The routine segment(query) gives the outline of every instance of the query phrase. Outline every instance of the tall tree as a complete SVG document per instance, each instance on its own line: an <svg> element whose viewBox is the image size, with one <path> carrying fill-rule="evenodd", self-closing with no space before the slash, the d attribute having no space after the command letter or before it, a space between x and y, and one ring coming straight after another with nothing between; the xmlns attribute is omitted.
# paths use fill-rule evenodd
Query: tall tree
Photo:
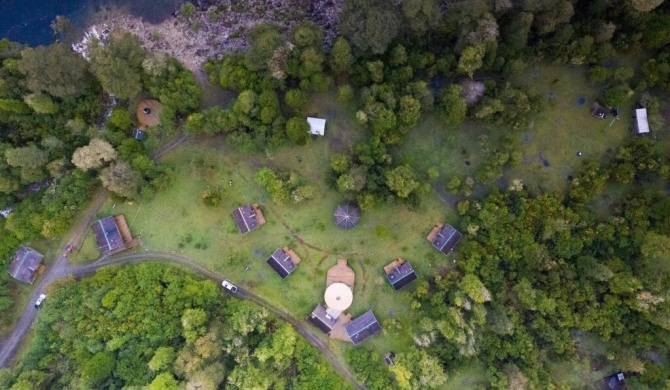
<svg viewBox="0 0 670 390"><path fill-rule="evenodd" d="M101 167L106 163L110 162L116 159L117 153L113 146L106 141L98 138L95 138L90 141L88 145L76 149L73 154L72 159L72 163L78 168L84 171L91 169L96 169Z"/></svg>
<svg viewBox="0 0 670 390"><path fill-rule="evenodd" d="M100 179L104 187L122 197L129 198L136 197L141 178L139 173L131 167L131 165L124 161L118 161L113 163L102 171L100 175Z"/></svg>
<svg viewBox="0 0 670 390"><path fill-rule="evenodd" d="M353 46L361 53L381 54L385 52L387 47L396 37L400 30L400 19L396 5L391 0L381 0L377 1L367 0L346 0L344 6L340 20L339 28L342 33Z"/></svg>
<svg viewBox="0 0 670 390"><path fill-rule="evenodd" d="M123 99L129 99L138 95L142 89L141 76L143 71L142 64L147 55L138 37L128 32L115 32L110 35L109 42L106 46L99 45L91 50L91 62L93 72L100 82L105 90L118 96Z"/></svg>
<svg viewBox="0 0 670 390"><path fill-rule="evenodd" d="M26 75L27 85L29 89L35 92L44 92L57 97L64 98L81 95L89 83L88 63L78 54L74 52L64 44L54 44L49 46L38 46L37 48L24 50L18 65L22 73Z"/></svg>

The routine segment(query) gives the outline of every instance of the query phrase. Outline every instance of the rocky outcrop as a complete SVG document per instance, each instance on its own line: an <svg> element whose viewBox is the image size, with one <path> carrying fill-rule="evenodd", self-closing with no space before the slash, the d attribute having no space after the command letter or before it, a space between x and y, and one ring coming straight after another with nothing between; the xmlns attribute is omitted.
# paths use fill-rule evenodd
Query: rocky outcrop
<svg viewBox="0 0 670 390"><path fill-rule="evenodd" d="M169 18L157 24L153 24L132 15L122 9L106 8L99 12L83 41L72 46L85 56L87 42L99 37L103 31L119 29L127 30L137 35L147 50L154 52L163 52L178 59L190 70L197 72L208 58L219 58L223 53L246 50L247 44L247 33L253 26L263 23L272 23L288 30L291 26L304 20L312 20L326 29L326 45L330 44L336 33L336 28L343 0L255 0L245 1L221 0L202 0L193 2L197 9L188 18L177 11Z"/></svg>

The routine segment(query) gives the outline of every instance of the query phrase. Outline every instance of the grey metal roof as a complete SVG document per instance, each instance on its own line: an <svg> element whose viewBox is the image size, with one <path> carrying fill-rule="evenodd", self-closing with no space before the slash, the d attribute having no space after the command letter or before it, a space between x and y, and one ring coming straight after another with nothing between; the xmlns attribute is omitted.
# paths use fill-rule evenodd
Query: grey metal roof
<svg viewBox="0 0 670 390"><path fill-rule="evenodd" d="M91 226L96 235L96 239L98 244L99 250L104 253L120 248L124 245L120 232L116 224L115 218L112 215L94 222Z"/></svg>
<svg viewBox="0 0 670 390"><path fill-rule="evenodd" d="M43 257L40 253L28 247L20 246L14 256L9 268L10 275L16 279L28 283L33 283L35 279L35 272L39 266Z"/></svg>
<svg viewBox="0 0 670 390"><path fill-rule="evenodd" d="M250 205L243 205L233 211L233 216L240 232L244 234L256 229L259 227L254 210L252 208Z"/></svg>
<svg viewBox="0 0 670 390"><path fill-rule="evenodd" d="M328 315L326 310L322 305L317 305L313 311L307 319L315 326L320 329L323 333L328 334L336 325L338 320Z"/></svg>
<svg viewBox="0 0 670 390"><path fill-rule="evenodd" d="M295 270L296 266L292 261L289 255L280 248L278 248L267 260L267 262L280 276L283 280L285 278Z"/></svg>
<svg viewBox="0 0 670 390"><path fill-rule="evenodd" d="M432 244L436 248L445 254L449 254L449 253L455 246L461 238L462 234L453 227L449 225L445 225L437 234L435 239Z"/></svg>
<svg viewBox="0 0 670 390"><path fill-rule="evenodd" d="M413 281L417 279L417 275L411 266L409 262L406 262L393 269L390 273L386 275L387 279L391 284L396 291L404 287Z"/></svg>
<svg viewBox="0 0 670 390"><path fill-rule="evenodd" d="M345 324L345 329L348 335L351 339L354 345L357 345L381 330L381 326L371 310L358 317L349 323Z"/></svg>

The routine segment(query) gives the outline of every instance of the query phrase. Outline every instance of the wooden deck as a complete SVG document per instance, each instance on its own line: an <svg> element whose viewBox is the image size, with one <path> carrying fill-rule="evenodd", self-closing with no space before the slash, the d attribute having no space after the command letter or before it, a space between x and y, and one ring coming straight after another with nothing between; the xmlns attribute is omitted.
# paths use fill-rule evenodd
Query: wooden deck
<svg viewBox="0 0 670 390"><path fill-rule="evenodd" d="M162 106L160 102L156 100L152 99L142 100L138 106L137 113L137 117L139 124L139 128L146 131L146 127L151 126L158 126L160 123L160 115L162 110ZM149 109L149 113L144 112L145 109Z"/></svg>
<svg viewBox="0 0 670 390"><path fill-rule="evenodd" d="M435 240L436 236L440 230L444 227L444 225L440 223L437 223L433 228L426 238L428 241L432 243Z"/></svg>
<svg viewBox="0 0 670 390"><path fill-rule="evenodd" d="M329 334L330 338L352 343L352 341L348 335L345 329L344 325L351 322L351 314L341 313L338 318L338 322Z"/></svg>
<svg viewBox="0 0 670 390"><path fill-rule="evenodd" d="M297 266L300 263L301 259L293 250L286 246L282 248L285 253L290 257L292 262Z"/></svg>
<svg viewBox="0 0 670 390"><path fill-rule="evenodd" d="M266 221L257 203L252 204L252 206L254 212L259 226L264 224L267 222Z"/></svg>
<svg viewBox="0 0 670 390"><path fill-rule="evenodd" d="M405 263L405 259L399 258L392 262L387 265L383 267L385 274L389 274L396 268L401 265Z"/></svg>
<svg viewBox="0 0 670 390"><path fill-rule="evenodd" d="M327 287L334 283L343 283L349 286L353 291L355 279L355 273L351 268L347 266L347 259L338 259L337 265L330 268L327 272L326 287Z"/></svg>
<svg viewBox="0 0 670 390"><path fill-rule="evenodd" d="M130 243L134 240L133 239L128 226L124 215L123 214L119 214L114 216L115 221L121 235L124 243Z"/></svg>

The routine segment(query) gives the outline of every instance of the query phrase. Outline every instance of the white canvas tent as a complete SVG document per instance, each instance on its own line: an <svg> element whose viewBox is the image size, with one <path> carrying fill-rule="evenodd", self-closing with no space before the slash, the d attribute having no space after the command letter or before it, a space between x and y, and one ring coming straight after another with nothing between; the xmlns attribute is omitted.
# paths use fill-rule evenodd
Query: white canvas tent
<svg viewBox="0 0 670 390"><path fill-rule="evenodd" d="M310 127L309 132L310 134L324 136L325 134L325 128L326 120L324 119L309 117L307 117L307 121Z"/></svg>
<svg viewBox="0 0 670 390"><path fill-rule="evenodd" d="M647 133L649 132L649 128L646 108L642 108L640 109L636 109L637 131L638 134L642 134Z"/></svg>

